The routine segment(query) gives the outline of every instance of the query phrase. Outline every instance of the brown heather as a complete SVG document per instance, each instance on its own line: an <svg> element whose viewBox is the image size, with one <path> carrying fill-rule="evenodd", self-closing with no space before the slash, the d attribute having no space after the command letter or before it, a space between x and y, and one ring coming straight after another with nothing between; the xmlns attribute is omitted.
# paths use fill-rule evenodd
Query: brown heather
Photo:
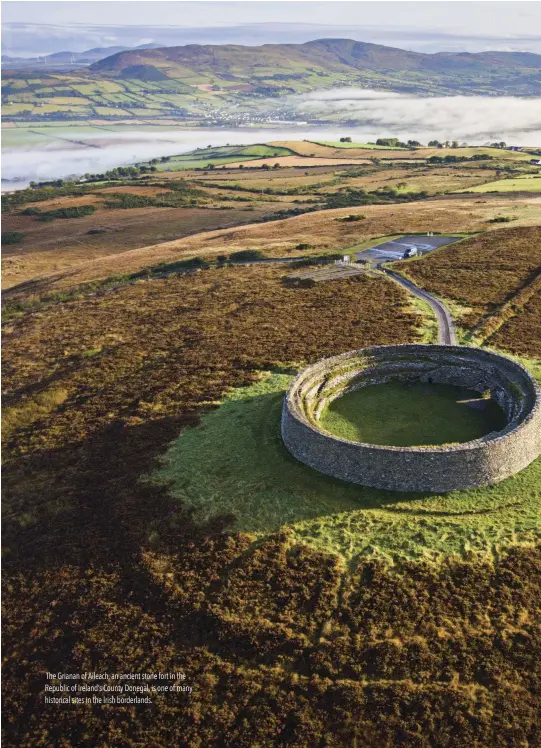
<svg viewBox="0 0 541 748"><path fill-rule="evenodd" d="M489 562L450 559L438 567L421 562L392 567L369 559L346 571L336 558L294 545L284 532L253 546L247 535L222 533L227 517L196 527L164 490L141 482L170 441L233 386L249 382L261 368L307 361L372 344L414 341L416 320L405 291L384 279L360 278L298 290L281 286L279 268L253 267L204 271L193 275L146 282L28 313L11 323L4 341L5 405L14 409L52 389L68 393L64 400L14 431L4 453L4 738L8 746L170 746L248 748L255 746L410 748L453 747L522 748L539 744L541 556L535 548L522 547ZM52 707L43 703L44 672L110 671L114 672L185 671L194 693L159 696L153 706Z"/></svg>
<svg viewBox="0 0 541 748"><path fill-rule="evenodd" d="M29 292L13 285L34 277L38 293L60 288L69 288L82 282L135 272L153 264L198 256L210 258L245 249L259 249L270 257L305 255L307 250L295 250L298 244L312 244L311 253L342 250L381 236L413 232L437 231L444 233L485 231L489 238L494 231L501 232L500 225L487 222L504 211L517 217L517 224L529 226L539 222L540 197L515 197L496 195L457 195L403 204L377 205L317 211L287 219L214 230L216 222L222 214L220 225L225 227L235 223L261 220L262 212L252 214L244 208L223 210L191 208L142 208L101 212L72 221L43 224L49 233L42 246L14 249L8 259L13 264L5 284L12 286L8 298ZM263 204L238 203L268 213L293 206L282 201ZM114 232L81 237L77 232L97 225L114 227ZM359 223L342 222L335 219L359 213L367 218ZM179 228L181 235L191 233L197 235L169 240ZM10 230L24 231L24 225L15 222L9 225ZM65 240L60 236L64 223L71 224ZM35 219L7 216L9 220Z"/></svg>
<svg viewBox="0 0 541 748"><path fill-rule="evenodd" d="M541 227L502 228L497 234L483 234L437 251L419 261L412 261L401 267L401 271L423 287L468 308L468 313L459 319L459 324L479 336L483 343L500 346L518 354L541 357L541 336L540 332L541 314L538 289L541 270Z"/></svg>

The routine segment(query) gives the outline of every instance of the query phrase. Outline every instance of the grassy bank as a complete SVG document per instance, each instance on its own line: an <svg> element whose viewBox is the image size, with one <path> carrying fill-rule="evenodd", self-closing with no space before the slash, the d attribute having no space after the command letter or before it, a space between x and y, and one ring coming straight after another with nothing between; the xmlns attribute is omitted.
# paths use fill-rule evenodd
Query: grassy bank
<svg viewBox="0 0 541 748"><path fill-rule="evenodd" d="M187 429L172 443L152 481L168 484L173 495L194 513L195 521L202 522L217 516L229 516L229 529L244 531L260 538L286 527L295 540L320 550L334 552L351 562L357 557L376 556L435 559L451 554L466 556L472 551L490 555L507 546L531 542L540 536L539 499L541 495L541 458L517 475L495 486L454 492L445 495L401 494L356 486L323 476L295 460L284 448L280 434L280 416L283 397L292 375L267 373L257 384L233 390L218 409L205 416L200 426Z"/></svg>

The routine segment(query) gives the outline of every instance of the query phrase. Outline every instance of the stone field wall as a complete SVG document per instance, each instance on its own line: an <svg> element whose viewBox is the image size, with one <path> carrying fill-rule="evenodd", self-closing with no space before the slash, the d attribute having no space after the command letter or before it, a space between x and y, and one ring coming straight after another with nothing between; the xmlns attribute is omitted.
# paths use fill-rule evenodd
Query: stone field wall
<svg viewBox="0 0 541 748"><path fill-rule="evenodd" d="M284 400L282 419L282 437L287 448L298 460L322 473L354 483L393 491L442 492L496 483L522 470L541 454L541 395L535 380L524 367L508 358L482 349L462 346L414 345L376 347L348 352L332 358L322 360L302 371L294 381ZM323 409L330 401L350 391L368 385L385 383L392 380L431 382L460 386L482 393L488 390L506 414L507 424L503 430L466 443L428 447L400 447L363 444L342 439L323 430L317 421Z"/></svg>

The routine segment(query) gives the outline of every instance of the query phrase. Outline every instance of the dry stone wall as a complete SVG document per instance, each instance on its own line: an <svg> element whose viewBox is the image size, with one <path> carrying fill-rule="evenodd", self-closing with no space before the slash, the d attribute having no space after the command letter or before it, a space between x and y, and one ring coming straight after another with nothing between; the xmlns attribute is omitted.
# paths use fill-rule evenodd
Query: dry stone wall
<svg viewBox="0 0 541 748"><path fill-rule="evenodd" d="M322 360L302 371L294 381L284 400L282 419L282 436L287 449L300 461L320 472L349 482L393 491L444 492L496 483L522 470L541 454L541 395L536 382L524 367L504 356L482 349L463 346L401 345L375 347L348 352L332 358ZM429 447L399 447L364 444L339 438L323 430L318 421L321 412L329 402L347 392L362 387L396 380L430 382L460 386L483 393L488 389L506 414L507 424L504 429L467 443Z"/></svg>

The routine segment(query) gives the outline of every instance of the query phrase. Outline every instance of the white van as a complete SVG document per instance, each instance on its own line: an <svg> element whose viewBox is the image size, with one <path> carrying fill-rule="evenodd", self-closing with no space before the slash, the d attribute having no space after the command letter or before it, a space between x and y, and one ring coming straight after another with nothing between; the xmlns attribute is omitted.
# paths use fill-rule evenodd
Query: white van
<svg viewBox="0 0 541 748"><path fill-rule="evenodd" d="M411 246L406 249L403 255L403 259L405 259L419 255L419 251L417 247L415 246Z"/></svg>

